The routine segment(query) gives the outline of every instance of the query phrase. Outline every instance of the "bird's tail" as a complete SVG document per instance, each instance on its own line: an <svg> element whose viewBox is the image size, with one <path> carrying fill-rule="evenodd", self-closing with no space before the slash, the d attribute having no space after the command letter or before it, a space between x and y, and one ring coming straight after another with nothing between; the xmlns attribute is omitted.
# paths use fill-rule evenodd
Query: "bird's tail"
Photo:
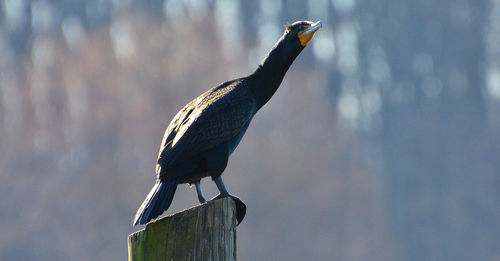
<svg viewBox="0 0 500 261"><path fill-rule="evenodd" d="M149 193L137 212L134 219L134 226L140 224L146 224L152 219L156 218L164 212L170 205L174 196L178 183L177 181L161 181L159 179Z"/></svg>

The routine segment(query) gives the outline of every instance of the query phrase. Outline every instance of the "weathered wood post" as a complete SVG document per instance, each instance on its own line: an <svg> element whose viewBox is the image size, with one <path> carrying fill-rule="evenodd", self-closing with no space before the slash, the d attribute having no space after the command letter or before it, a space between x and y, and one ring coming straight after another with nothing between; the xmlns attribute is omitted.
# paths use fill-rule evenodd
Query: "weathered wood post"
<svg viewBox="0 0 500 261"><path fill-rule="evenodd" d="M211 201L205 204L182 211L155 221L146 225L146 228L128 236L128 261L165 260L236 260L236 229L235 206L234 201L229 198L224 198L219 200Z"/></svg>

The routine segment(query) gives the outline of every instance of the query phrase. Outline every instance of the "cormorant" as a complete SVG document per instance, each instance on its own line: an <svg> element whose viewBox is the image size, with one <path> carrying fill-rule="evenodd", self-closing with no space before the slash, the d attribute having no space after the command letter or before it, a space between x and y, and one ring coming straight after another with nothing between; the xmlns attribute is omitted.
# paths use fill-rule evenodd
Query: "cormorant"
<svg viewBox="0 0 500 261"><path fill-rule="evenodd" d="M178 184L188 183L195 186L200 204L206 202L200 184L200 180L205 177L212 177L221 193L215 198L230 197L235 200L237 211L236 215L238 224L242 221L246 211L246 207L241 200L234 196L229 194L221 178L221 174L225 170L229 157L239 143L256 112L269 100L278 88L291 64L312 38L315 32L322 26L322 22L299 21L287 26L284 33L264 59L255 72L247 77L228 81L210 89L186 105L176 115L166 129L160 148L156 167L157 181L138 210L135 216L134 225L145 224L161 215L170 206Z"/></svg>

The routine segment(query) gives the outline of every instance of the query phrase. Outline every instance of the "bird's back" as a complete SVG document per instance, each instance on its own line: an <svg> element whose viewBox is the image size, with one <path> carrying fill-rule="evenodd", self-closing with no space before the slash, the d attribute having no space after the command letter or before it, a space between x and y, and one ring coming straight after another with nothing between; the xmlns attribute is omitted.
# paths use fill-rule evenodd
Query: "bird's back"
<svg viewBox="0 0 500 261"><path fill-rule="evenodd" d="M231 140L245 130L254 114L256 106L256 102L251 92L245 87L247 79L243 78L224 83L207 91L189 103L182 109L177 114L169 125L165 133L159 153L157 169L158 175L160 167L165 170L179 162L180 162L223 143Z"/></svg>

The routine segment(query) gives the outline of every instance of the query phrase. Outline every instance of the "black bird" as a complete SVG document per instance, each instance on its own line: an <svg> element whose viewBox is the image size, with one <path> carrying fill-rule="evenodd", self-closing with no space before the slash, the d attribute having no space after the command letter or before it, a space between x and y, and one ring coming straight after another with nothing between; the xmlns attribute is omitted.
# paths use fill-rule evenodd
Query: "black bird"
<svg viewBox="0 0 500 261"><path fill-rule="evenodd" d="M284 33L265 58L254 73L247 77L229 81L212 88L187 104L173 119L167 128L161 144L156 167L157 178L156 183L136 213L133 225L145 224L162 214L170 206L178 184L188 183L195 186L200 204L206 202L200 184L200 179L211 176L220 191L220 195L214 198L229 197L234 198L237 209L237 220L239 225L245 214L246 207L241 200L234 196L229 194L221 178L221 174L225 170L229 157L239 143L256 112L269 100L278 88L290 66L311 39L316 31L322 26L321 22L299 21L287 26Z"/></svg>

